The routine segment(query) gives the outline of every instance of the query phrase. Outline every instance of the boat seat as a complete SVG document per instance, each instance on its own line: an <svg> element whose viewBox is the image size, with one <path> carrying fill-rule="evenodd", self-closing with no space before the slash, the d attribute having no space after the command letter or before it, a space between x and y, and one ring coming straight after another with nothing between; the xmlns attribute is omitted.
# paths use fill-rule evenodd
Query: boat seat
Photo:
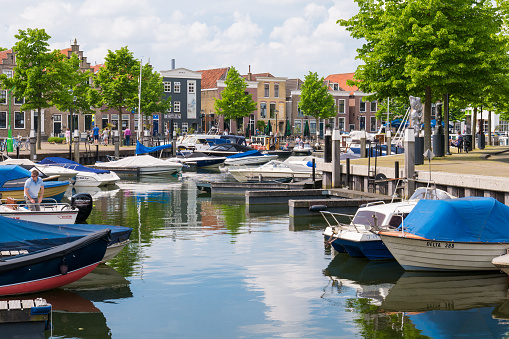
<svg viewBox="0 0 509 339"><path fill-rule="evenodd" d="M9 209L16 210L18 209L18 207L17 203L15 199L11 197L7 197L5 205L5 207Z"/></svg>
<svg viewBox="0 0 509 339"><path fill-rule="evenodd" d="M3 257L8 257L13 256L29 254L27 250L20 250L18 251L0 251L0 256Z"/></svg>

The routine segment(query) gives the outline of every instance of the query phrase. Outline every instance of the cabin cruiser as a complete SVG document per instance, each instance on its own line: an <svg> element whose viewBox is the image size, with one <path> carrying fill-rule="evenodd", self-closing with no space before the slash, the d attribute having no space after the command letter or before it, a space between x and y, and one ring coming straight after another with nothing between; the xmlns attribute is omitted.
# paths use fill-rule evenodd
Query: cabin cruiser
<svg viewBox="0 0 509 339"><path fill-rule="evenodd" d="M260 179L260 177L266 179L292 178L295 180L311 179L313 173L313 169L307 166L282 162L277 160L271 160L271 161L258 167L234 166L228 169L228 172L232 174L237 181L244 182L254 179ZM315 176L321 176L321 174L316 171Z"/></svg>
<svg viewBox="0 0 509 339"><path fill-rule="evenodd" d="M131 156L118 160L106 162L97 162L94 167L100 169L118 169L135 170L142 174L163 174L167 173L170 174L180 172L182 169L183 165L178 163L170 162L148 155L137 155L135 156Z"/></svg>
<svg viewBox="0 0 509 339"><path fill-rule="evenodd" d="M39 172L44 175L48 177L56 177L62 181L68 181L72 183L75 181L75 178L78 173L78 171L66 168L59 166L48 165L42 164L37 164L28 159L18 159L8 158L0 163L0 165L4 165L11 164L18 165L26 169L31 170L34 168Z"/></svg>

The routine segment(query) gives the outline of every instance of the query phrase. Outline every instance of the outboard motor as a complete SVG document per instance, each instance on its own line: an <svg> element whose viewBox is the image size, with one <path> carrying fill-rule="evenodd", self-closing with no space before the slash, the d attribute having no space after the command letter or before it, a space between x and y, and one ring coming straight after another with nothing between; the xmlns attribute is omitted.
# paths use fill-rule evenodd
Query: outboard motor
<svg viewBox="0 0 509 339"><path fill-rule="evenodd" d="M92 210L93 206L93 200L91 195L87 193L80 193L74 194L71 198L71 206L78 209L78 212L75 224L85 223Z"/></svg>

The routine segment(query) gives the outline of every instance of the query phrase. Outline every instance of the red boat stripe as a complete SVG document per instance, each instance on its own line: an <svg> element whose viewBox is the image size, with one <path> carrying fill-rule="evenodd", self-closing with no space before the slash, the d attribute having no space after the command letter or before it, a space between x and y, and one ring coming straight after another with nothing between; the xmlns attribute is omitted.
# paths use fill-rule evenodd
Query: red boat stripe
<svg viewBox="0 0 509 339"><path fill-rule="evenodd" d="M87 266L75 271L69 272L65 275L59 275L38 280L0 287L0 295L8 295L30 293L51 289L66 285L71 283L80 279L92 271L98 266L99 262L88 266Z"/></svg>

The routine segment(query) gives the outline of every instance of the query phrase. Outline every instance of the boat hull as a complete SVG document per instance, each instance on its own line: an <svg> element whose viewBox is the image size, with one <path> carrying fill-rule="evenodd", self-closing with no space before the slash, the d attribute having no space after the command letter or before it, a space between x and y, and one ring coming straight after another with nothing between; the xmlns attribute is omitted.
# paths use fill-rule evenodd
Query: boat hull
<svg viewBox="0 0 509 339"><path fill-rule="evenodd" d="M60 202L68 188L70 182L64 181L55 181L51 182L44 182L44 199L53 199ZM25 201L24 196L24 186L6 189L0 189L0 193L3 199L10 197L19 202Z"/></svg>
<svg viewBox="0 0 509 339"><path fill-rule="evenodd" d="M87 187L96 187L103 186L112 185L119 181L120 179L116 173L112 171L109 173L101 173L99 174L90 172L86 172L80 171L76 176L76 180L74 186Z"/></svg>
<svg viewBox="0 0 509 339"><path fill-rule="evenodd" d="M387 260L394 259L393 255L390 252L382 241L379 236L373 233L362 230L358 231L353 227L348 227L339 230L334 235L332 245L336 250L336 247L344 249L351 257L365 257L371 260ZM332 230L328 227L324 234L332 234Z"/></svg>
<svg viewBox="0 0 509 339"><path fill-rule="evenodd" d="M380 232L379 234L382 240L398 262L405 270L416 271L490 271L499 269L491 263L493 259L506 253L509 243L473 243L442 241L437 241L426 239L416 239L408 237L403 237L400 232Z"/></svg>
<svg viewBox="0 0 509 339"><path fill-rule="evenodd" d="M9 212L4 211L0 211L1 216L13 219L34 222L50 224L59 225L70 224L74 224L76 220L78 214L78 210L62 211L47 211L43 212L31 211L25 209L26 210L22 211L18 210Z"/></svg>
<svg viewBox="0 0 509 339"><path fill-rule="evenodd" d="M109 230L104 230L78 240L71 243L59 246L43 251L16 257L13 257L0 262L0 295L7 295L31 293L56 288L73 282L81 278L92 271L100 262L103 258L105 253L109 238Z"/></svg>

